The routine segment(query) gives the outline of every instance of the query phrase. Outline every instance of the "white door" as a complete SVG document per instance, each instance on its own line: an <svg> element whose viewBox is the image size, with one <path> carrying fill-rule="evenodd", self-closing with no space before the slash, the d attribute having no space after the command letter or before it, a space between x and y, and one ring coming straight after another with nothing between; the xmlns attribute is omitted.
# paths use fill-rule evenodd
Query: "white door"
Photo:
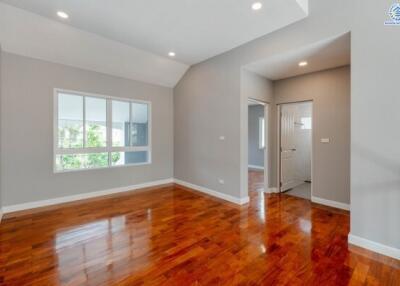
<svg viewBox="0 0 400 286"><path fill-rule="evenodd" d="M281 191L285 191L292 188L296 186L297 182L296 181L295 167L296 157L295 132L295 124L296 110L295 106L291 104L281 105Z"/></svg>
<svg viewBox="0 0 400 286"><path fill-rule="evenodd" d="M310 180L311 168L311 124L312 102L305 102L303 103L285 104L281 106L281 190L282 192L302 184L306 181Z"/></svg>

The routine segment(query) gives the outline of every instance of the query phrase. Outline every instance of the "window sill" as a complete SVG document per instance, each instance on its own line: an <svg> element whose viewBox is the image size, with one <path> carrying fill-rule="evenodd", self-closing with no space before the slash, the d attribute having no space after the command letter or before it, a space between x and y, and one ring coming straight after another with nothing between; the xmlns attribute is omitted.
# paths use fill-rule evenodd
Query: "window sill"
<svg viewBox="0 0 400 286"><path fill-rule="evenodd" d="M68 170L62 170L60 171L53 169L53 174L73 173L77 172L94 171L98 170L115 169L129 167L136 167L140 166L151 165L152 163L150 160L149 162L139 163L122 165L112 166L103 167L89 168L80 169Z"/></svg>

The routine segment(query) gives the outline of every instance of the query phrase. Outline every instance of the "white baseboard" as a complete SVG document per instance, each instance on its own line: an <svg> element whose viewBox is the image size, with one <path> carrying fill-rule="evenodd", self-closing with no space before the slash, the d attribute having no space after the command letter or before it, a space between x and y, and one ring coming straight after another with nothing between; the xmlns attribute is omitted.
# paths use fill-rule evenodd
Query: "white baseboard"
<svg viewBox="0 0 400 286"><path fill-rule="evenodd" d="M250 169L263 170L264 170L264 167L262 166L252 165L248 165L249 170Z"/></svg>
<svg viewBox="0 0 400 286"><path fill-rule="evenodd" d="M224 200L240 205L243 205L249 202L249 198L248 196L244 198L239 198L229 195L200 186L177 179L174 179L175 183L195 190Z"/></svg>
<svg viewBox="0 0 400 286"><path fill-rule="evenodd" d="M328 206L340 209L347 210L349 211L350 209L350 205L348 204L343 203L335 201L325 199L313 196L312 196L311 200L312 202Z"/></svg>
<svg viewBox="0 0 400 286"><path fill-rule="evenodd" d="M1 224L3 214L3 210L4 209L0 208L0 222Z"/></svg>
<svg viewBox="0 0 400 286"><path fill-rule="evenodd" d="M269 188L268 188L267 192L266 190L265 193L278 193L279 192L278 189L279 188L273 187Z"/></svg>
<svg viewBox="0 0 400 286"><path fill-rule="evenodd" d="M42 207L60 204L70 202L86 199L104 196L119 193L131 191L165 184L169 184L174 182L173 178L155 181L134 185L93 192L75 195L56 198L52 199L37 201L26 203L14 205L4 206L2 210L4 214L8 213L13 212Z"/></svg>
<svg viewBox="0 0 400 286"><path fill-rule="evenodd" d="M348 236L348 243L354 245L367 249L374 252L400 260L400 249L399 249L385 245L357 236L350 234Z"/></svg>

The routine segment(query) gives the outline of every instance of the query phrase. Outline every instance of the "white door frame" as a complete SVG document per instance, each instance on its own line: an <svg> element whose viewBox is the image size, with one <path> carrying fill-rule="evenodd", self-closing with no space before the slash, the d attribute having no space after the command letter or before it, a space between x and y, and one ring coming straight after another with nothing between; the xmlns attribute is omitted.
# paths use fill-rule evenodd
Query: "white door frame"
<svg viewBox="0 0 400 286"><path fill-rule="evenodd" d="M268 173L269 169L268 166L270 165L269 162L270 157L269 150L269 121L270 107L270 103L259 100L258 99L248 98L248 102L251 102L264 106L264 136L265 136L264 140L265 144L264 151L264 192L268 192L269 188L269 177ZM248 131L247 133L247 141L248 139Z"/></svg>
<svg viewBox="0 0 400 286"><path fill-rule="evenodd" d="M314 113L314 104L313 100L303 100L305 101L300 101L280 103L277 104L277 152L278 156L277 165L277 183L278 193L282 193L281 178L282 180L281 167L281 113L281 109L283 105L300 103L310 102L311 103L312 113L311 111L312 117L311 142L311 194L311 198L313 197L314 175L313 163L314 151L315 153L314 146L314 130L315 126L314 119L315 118Z"/></svg>

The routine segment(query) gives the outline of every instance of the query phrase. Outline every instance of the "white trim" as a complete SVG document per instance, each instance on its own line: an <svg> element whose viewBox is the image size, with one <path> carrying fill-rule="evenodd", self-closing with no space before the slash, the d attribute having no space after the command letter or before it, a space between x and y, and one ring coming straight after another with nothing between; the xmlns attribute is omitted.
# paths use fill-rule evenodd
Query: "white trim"
<svg viewBox="0 0 400 286"><path fill-rule="evenodd" d="M247 98L248 102L253 103L255 105L262 105L264 106L268 104L269 103L256 99L254 99L249 97Z"/></svg>
<svg viewBox="0 0 400 286"><path fill-rule="evenodd" d="M348 237L348 243L357 246L361 247L380 254L394 258L400 260L400 249L399 249L392 247L376 242L360 237L355 235L349 234Z"/></svg>
<svg viewBox="0 0 400 286"><path fill-rule="evenodd" d="M123 167L145 165L152 164L152 102L150 101L127 98L123 98L105 95L101 94L70 90L58 88L54 88L53 93L53 174L62 173L111 168L116 167L111 164L111 152L128 152L147 151L147 162L119 165L117 167ZM81 96L83 101L83 144L82 148L58 148L58 97L60 93ZM106 100L106 125L107 131L106 146L96 148L86 147L86 97L92 97ZM116 101L120 101L129 103L129 117L130 121L128 133L129 143L130 146L118 147L112 147L112 100ZM108 153L108 165L104 167L86 168L67 170L56 170L56 155L73 154L89 154L91 153ZM148 141L146 146L131 146L132 110L132 103L146 104L148 109L147 117L148 121Z"/></svg>
<svg viewBox="0 0 400 286"><path fill-rule="evenodd" d="M279 193L279 189L276 187L270 187L272 188L268 188L266 192L265 190L265 193Z"/></svg>
<svg viewBox="0 0 400 286"><path fill-rule="evenodd" d="M248 123L248 104L249 102L264 106L264 129L265 127L264 134L265 138L264 140L265 144L264 151L264 161L266 166L268 166L268 161L270 164L270 159L269 136L270 114L270 103L247 97L246 100L246 115L242 118ZM241 194L245 194L248 195L248 171L249 167L260 170L264 170L264 189L268 189L270 178L269 169L259 166L253 166L248 164L248 150L246 149L244 155L241 147L241 157L245 156L244 160L241 160L241 181L240 186ZM241 142L245 140L244 146L248 146L248 133L247 135L248 128L248 124L243 124L244 120L241 120L241 125L246 131L244 136L241 131Z"/></svg>
<svg viewBox="0 0 400 286"><path fill-rule="evenodd" d="M248 165L249 170L250 169L263 170L264 170L264 167L263 166L253 165Z"/></svg>
<svg viewBox="0 0 400 286"><path fill-rule="evenodd" d="M313 159L315 155L314 137L316 136L315 131L315 122L314 118L316 118L315 114L314 101L313 99L304 100L292 102L287 102L277 103L277 126L278 130L277 139L277 152L278 156L277 167L277 180L279 188L279 192L283 193L282 188L282 178L281 149L281 141L282 134L281 130L282 126L282 106L289 104L307 103L311 103L311 117L312 121L311 136L311 152L310 156L311 162L311 181L314 182L313 177L314 179L314 168ZM311 184L311 197L314 193L314 184Z"/></svg>
<svg viewBox="0 0 400 286"><path fill-rule="evenodd" d="M265 139L266 139L265 129L266 118L265 120L265 115L264 113L264 117L259 117L258 123L259 125L259 134L258 132L259 138L259 149L261 150L265 149L266 143Z"/></svg>
<svg viewBox="0 0 400 286"><path fill-rule="evenodd" d="M127 192L160 185L169 184L174 182L173 178L155 181L134 185L110 189L81 194L50 199L14 205L4 206L2 212L7 213L25 210L54 205L70 202L92 198L104 196L118 193Z"/></svg>
<svg viewBox="0 0 400 286"><path fill-rule="evenodd" d="M311 200L312 202L328 206L340 209L347 210L349 211L350 209L350 205L348 204L343 203L331 200L329 200L313 196L312 195Z"/></svg>
<svg viewBox="0 0 400 286"><path fill-rule="evenodd" d="M140 184L121 187L75 195L56 198L25 203L13 205L5 206L0 211L0 218L2 214L3 214L49 206L70 202L99 197L120 193L132 191L150 187L174 183L174 182L181 185L218 198L240 205L248 204L249 200L249 197L242 198L238 198L230 195L225 194L202 187L186 182L177 179L169 178L170 179L159 180Z"/></svg>
<svg viewBox="0 0 400 286"><path fill-rule="evenodd" d="M242 205L247 204L249 201L249 197L239 198L226 194L216 191L200 186L190 183L178 179L174 179L174 182L179 185L181 185L185 187L190 188L195 190L209 195L215 197L231 202L235 204Z"/></svg>
<svg viewBox="0 0 400 286"><path fill-rule="evenodd" d="M3 215L3 210L4 209L0 208L0 223L1 223Z"/></svg>

